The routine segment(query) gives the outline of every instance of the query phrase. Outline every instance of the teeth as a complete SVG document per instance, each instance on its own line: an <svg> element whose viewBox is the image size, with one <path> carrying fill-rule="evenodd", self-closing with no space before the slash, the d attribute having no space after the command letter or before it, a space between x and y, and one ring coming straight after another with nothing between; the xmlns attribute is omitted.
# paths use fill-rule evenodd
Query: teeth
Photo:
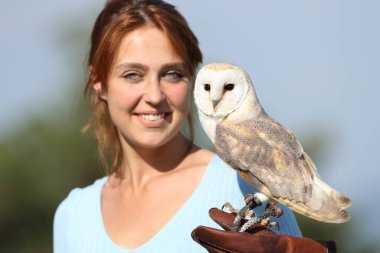
<svg viewBox="0 0 380 253"><path fill-rule="evenodd" d="M163 113L161 114L140 114L139 117L145 120L154 121L158 120L163 118L165 114Z"/></svg>

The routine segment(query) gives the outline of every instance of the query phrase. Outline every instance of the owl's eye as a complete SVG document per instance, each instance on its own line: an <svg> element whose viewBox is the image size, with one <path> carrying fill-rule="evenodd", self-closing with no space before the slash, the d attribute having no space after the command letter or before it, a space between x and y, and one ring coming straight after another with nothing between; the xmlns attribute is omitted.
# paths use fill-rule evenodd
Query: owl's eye
<svg viewBox="0 0 380 253"><path fill-rule="evenodd" d="M208 84L204 84L204 88L206 91L210 91L210 85Z"/></svg>
<svg viewBox="0 0 380 253"><path fill-rule="evenodd" d="M226 90L230 91L234 89L234 84L230 83L231 84L228 84L224 86L224 90Z"/></svg>

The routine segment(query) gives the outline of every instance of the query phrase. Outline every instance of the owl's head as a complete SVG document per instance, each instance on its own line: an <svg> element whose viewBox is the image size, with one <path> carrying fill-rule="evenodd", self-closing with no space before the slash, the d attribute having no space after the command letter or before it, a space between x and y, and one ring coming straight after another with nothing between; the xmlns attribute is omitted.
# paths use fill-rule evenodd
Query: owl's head
<svg viewBox="0 0 380 253"><path fill-rule="evenodd" d="M235 65L222 63L215 63L203 66L199 71L196 78L194 92L195 103L200 111L206 115L215 118L224 118L239 108L246 99L248 93L253 93L253 99L256 99L256 97L251 80L245 71L241 68Z"/></svg>

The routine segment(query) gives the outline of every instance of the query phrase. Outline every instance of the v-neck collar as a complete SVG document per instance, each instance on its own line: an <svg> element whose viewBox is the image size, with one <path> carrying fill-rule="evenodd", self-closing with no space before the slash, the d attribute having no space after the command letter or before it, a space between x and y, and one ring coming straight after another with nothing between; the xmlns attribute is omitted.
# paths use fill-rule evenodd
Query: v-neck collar
<svg viewBox="0 0 380 253"><path fill-rule="evenodd" d="M181 220L189 217L190 214L186 214L189 210L188 206L191 206L193 201L198 198L197 196L201 193L203 188L207 185L207 181L210 176L211 168L211 164L218 158L215 154L210 161L207 166L204 174L200 182L196 188L190 196L182 206L162 228L152 237L148 241L141 245L136 248L130 249L122 247L116 244L109 236L105 228L102 212L101 205L101 192L104 185L108 181L108 176L100 179L98 182L99 186L97 190L98 200L96 204L97 216L97 221L99 221L100 230L102 234L103 238L106 238L107 244L114 250L118 252L136 252L143 251L145 248L150 247L155 244L156 241L160 241L160 237L165 237L165 234L169 231L171 226L178 226L181 224Z"/></svg>

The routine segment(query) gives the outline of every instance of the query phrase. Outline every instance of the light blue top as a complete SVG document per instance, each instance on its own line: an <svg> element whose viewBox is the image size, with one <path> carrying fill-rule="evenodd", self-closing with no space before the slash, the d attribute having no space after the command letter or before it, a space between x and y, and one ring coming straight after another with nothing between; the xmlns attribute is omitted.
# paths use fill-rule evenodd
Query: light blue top
<svg viewBox="0 0 380 253"><path fill-rule="evenodd" d="M220 208L227 200L236 208L241 208L244 204L244 195L249 192L253 193L257 191L249 185L232 169L225 164L219 157L215 156L209 164L204 176L196 190L182 207L160 231L146 243L135 249L131 250L123 248L115 244L108 236L103 223L101 209L101 190L108 177L96 180L93 184L84 188L77 188L71 191L67 198L61 203L56 211L54 219L54 253L122 253L131 252L142 253L163 252L167 253L190 252L205 252L207 251L191 239L191 231L199 225L220 228L210 218L208 214L209 209L213 207ZM301 233L292 212L284 207L284 215L278 220L281 226L280 233L301 237ZM259 212L263 212L263 208Z"/></svg>

